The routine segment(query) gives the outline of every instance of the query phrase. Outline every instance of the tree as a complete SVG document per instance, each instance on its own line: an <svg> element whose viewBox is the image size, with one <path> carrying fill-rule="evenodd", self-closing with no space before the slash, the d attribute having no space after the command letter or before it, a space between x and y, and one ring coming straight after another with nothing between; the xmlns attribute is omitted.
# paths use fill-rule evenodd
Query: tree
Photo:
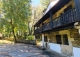
<svg viewBox="0 0 80 57"><path fill-rule="evenodd" d="M43 9L46 9L49 4L51 0L40 0L41 6L42 4Z"/></svg>
<svg viewBox="0 0 80 57"><path fill-rule="evenodd" d="M51 1L52 0L40 0L40 4L36 5L38 6L33 6L33 19L35 20L37 20L33 22L35 23L37 21L42 18L44 9L46 9Z"/></svg>
<svg viewBox="0 0 80 57"><path fill-rule="evenodd" d="M32 1L28 0L3 0L3 10L5 18L4 18L6 23L8 24L5 24L5 27L10 31L13 33L14 39L16 43L16 35L18 31L24 33L28 28L27 29L28 25L28 23L27 25L29 18L30 20L31 14L31 7L30 2ZM9 30L9 29L10 29L11 30Z"/></svg>

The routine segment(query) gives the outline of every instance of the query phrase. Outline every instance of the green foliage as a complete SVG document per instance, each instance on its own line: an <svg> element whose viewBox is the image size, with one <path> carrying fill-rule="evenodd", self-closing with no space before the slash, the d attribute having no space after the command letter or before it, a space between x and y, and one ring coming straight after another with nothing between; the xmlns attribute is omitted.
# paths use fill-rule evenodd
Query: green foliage
<svg viewBox="0 0 80 57"><path fill-rule="evenodd" d="M28 36L27 35L27 40L34 40L34 36L32 35Z"/></svg>
<svg viewBox="0 0 80 57"><path fill-rule="evenodd" d="M47 8L47 7L50 2L50 0L40 0L40 2L41 4L44 9Z"/></svg>
<svg viewBox="0 0 80 57"><path fill-rule="evenodd" d="M13 32L14 36L15 35L19 32L18 31L22 33L23 33L28 30L28 20L32 19L31 18L31 4L30 6L31 1L29 0L2 0L2 9L3 9L2 13L4 14L4 19L3 17L0 21L0 28L1 32L5 32L3 33L8 34L12 32Z"/></svg>
<svg viewBox="0 0 80 57"><path fill-rule="evenodd" d="M31 13L30 3L29 2L31 1L27 0L3 0L3 7L4 11L6 14L5 15L5 19L6 17L8 21L11 21L12 19L12 23L15 28L16 26L15 30L16 28L15 33L17 29L24 30L24 32L27 28L26 23L30 17ZM25 27L25 28L24 29L24 27Z"/></svg>

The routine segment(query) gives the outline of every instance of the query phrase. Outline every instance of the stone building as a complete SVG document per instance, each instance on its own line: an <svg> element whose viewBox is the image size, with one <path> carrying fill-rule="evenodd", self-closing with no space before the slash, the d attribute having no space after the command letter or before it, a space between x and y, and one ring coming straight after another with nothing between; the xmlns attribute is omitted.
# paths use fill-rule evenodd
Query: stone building
<svg viewBox="0 0 80 57"><path fill-rule="evenodd" d="M41 37L40 36L41 40L41 45L43 48L53 50L57 52L68 56L69 57L79 57L80 53L80 23L79 25L80 21L80 15L79 17L80 13L80 9L79 4L80 6L80 0L55 0L55 5L53 2L53 4L50 8L50 4L49 7L46 9L48 9L44 16L33 26L35 27L34 34L35 36L40 35Z"/></svg>

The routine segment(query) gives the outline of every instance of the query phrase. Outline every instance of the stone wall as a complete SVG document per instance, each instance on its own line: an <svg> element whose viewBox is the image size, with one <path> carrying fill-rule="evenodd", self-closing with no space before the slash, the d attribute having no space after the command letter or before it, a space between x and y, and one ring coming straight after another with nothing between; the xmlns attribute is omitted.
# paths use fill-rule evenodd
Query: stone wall
<svg viewBox="0 0 80 57"><path fill-rule="evenodd" d="M73 56L73 48L70 42L72 40L70 39L70 32L69 29L68 30L61 30L61 31L51 32L50 34L48 34L49 40L52 41L52 44L56 44L56 47L58 49L58 51L61 51L62 54L64 54L70 57ZM62 37L64 34L67 34L68 35L68 42L69 42L69 45L65 45L65 44L63 44L63 40L62 40L64 38ZM62 41L62 44L58 44L56 43L56 35L61 35L61 41ZM50 45L50 48L53 47ZM59 47L59 46L61 46ZM49 43L50 44L50 43ZM55 46L55 45L54 46ZM54 50L54 49L53 50Z"/></svg>
<svg viewBox="0 0 80 57"><path fill-rule="evenodd" d="M18 43L22 43L29 44L36 45L36 40L19 40L15 41Z"/></svg>
<svg viewBox="0 0 80 57"><path fill-rule="evenodd" d="M59 33L58 31L56 32L50 32L52 33L48 34L49 42L52 43L56 43L56 35L60 34Z"/></svg>
<svg viewBox="0 0 80 57"><path fill-rule="evenodd" d="M70 38L74 38L74 41L72 41L72 45L75 47L80 47L80 37L79 33L77 29L71 29L70 32Z"/></svg>

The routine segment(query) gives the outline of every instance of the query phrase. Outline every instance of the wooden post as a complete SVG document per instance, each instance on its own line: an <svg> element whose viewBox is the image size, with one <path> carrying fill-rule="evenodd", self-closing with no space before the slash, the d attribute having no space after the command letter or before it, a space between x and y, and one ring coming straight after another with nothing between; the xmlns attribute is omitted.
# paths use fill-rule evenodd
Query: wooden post
<svg viewBox="0 0 80 57"><path fill-rule="evenodd" d="M50 20L51 24L50 22L51 30L53 27L53 23L52 16L52 12L50 12Z"/></svg>
<svg viewBox="0 0 80 57"><path fill-rule="evenodd" d="M80 0L74 0L76 9L77 16L77 20L75 21L80 21Z"/></svg>
<svg viewBox="0 0 80 57"><path fill-rule="evenodd" d="M42 34L42 48L44 49L45 48L44 45L44 34Z"/></svg>

